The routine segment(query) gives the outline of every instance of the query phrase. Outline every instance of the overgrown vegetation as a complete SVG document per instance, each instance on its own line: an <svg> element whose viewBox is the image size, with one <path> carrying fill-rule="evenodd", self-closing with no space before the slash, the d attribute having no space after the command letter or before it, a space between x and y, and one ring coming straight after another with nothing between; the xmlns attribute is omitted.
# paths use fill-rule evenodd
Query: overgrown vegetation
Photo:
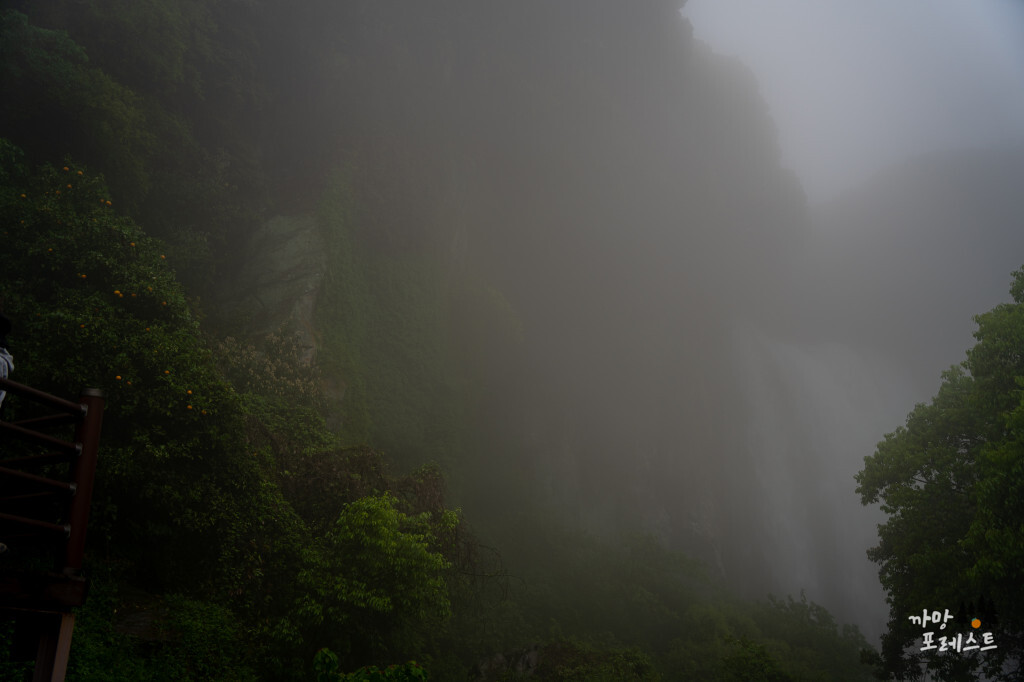
<svg viewBox="0 0 1024 682"><path fill-rule="evenodd" d="M857 477L863 504L879 503L890 519L879 527L879 543L868 555L880 565L880 578L889 596L890 620L878 666L881 674L916 677L924 670L943 680L975 679L980 673L991 679L1010 680L1020 678L1024 631L1024 508L1020 505L1024 474L1021 437L1024 411L1024 270L1016 271L1009 291L1014 301L977 316L976 345L967 352L967 360L945 372L938 394L929 404L917 404L904 425L887 435ZM995 649L940 653L929 649L923 633L938 637L935 628L909 619L925 610L955 613L948 637L973 635L979 647L994 643ZM990 642L982 641L987 631Z"/></svg>
<svg viewBox="0 0 1024 682"><path fill-rule="evenodd" d="M528 421L514 378L525 372L528 334L557 333L520 309L529 296L503 285L486 258L467 257L468 228L427 216L446 183L423 169L422 158L445 158L443 143L406 149L374 116L345 108L372 78L355 64L376 54L360 32L391 28L395 7L361 3L155 2L13 4L0 14L0 84L18 94L0 103L0 175L0 216L5 252L0 298L17 327L10 339L19 381L63 396L86 385L103 389L108 399L88 553L93 592L78 616L69 680L464 679L474 671L482 679L618 680L697 679L865 679L863 638L805 599L753 603L736 599L695 562L647 533L593 537L530 491L544 429ZM317 211L332 263L316 308L319 360L306 365L287 327L264 339L212 334L224 320L201 324L219 279L230 275L245 233L271 208ZM544 278L555 277L574 234L549 244L544 224L527 224L523 206L509 206L516 218L479 237L485 252L537 253ZM486 547L468 529L474 520L449 507L446 480L493 511L503 545ZM278 66L298 43L309 68L332 65L332 92L297 82ZM306 91L321 93L309 115L331 129L309 126L299 102ZM287 123L312 139L276 140L274 132ZM559 84L553 77L536 100L558 102ZM4 660L6 680L20 678L18 663ZM389 109L385 123L396 129L409 123ZM4 418L15 418L23 406L9 397ZM381 60L398 78L406 61ZM338 29L309 39L310 26ZM502 421L488 430L479 425L497 413ZM455 210L469 223L472 206ZM547 168L539 186L560 172ZM590 198L590 187L569 190Z"/></svg>
<svg viewBox="0 0 1024 682"><path fill-rule="evenodd" d="M301 677L323 637L345 654L349 666L388 652L423 618L444 619L448 611L444 552L451 543L458 517L444 510L439 479L426 471L404 480L387 477L379 454L341 450L309 398L310 380L273 338L264 355L234 351L233 362L218 368L160 244L114 210L101 179L75 164L27 172L15 147L3 142L1 217L9 252L0 293L7 314L18 321L10 346L19 358L18 378L29 385L63 395L74 385L103 388L108 402L91 529L93 569L108 575L107 591L88 604L72 670L86 679L119 668L130 678L221 679L229 675L248 677L253 658L271 678ZM406 564L365 565L375 581L392 574L387 590L366 592L367 578L337 576L346 553L371 552L374 547L408 556ZM138 616L155 634L149 648L127 644L115 613L127 590L142 590L151 604ZM280 381L239 381L237 390L223 379L245 363ZM357 459L370 462L379 475L361 486L350 486L357 469L336 464ZM309 503L309 480L293 480L316 469L315 483L333 493ZM19 402L8 398L7 418L17 418ZM176 667L153 663L152 656L177 660ZM213 639L208 628L223 625ZM387 493L393 489L404 494L401 500Z"/></svg>

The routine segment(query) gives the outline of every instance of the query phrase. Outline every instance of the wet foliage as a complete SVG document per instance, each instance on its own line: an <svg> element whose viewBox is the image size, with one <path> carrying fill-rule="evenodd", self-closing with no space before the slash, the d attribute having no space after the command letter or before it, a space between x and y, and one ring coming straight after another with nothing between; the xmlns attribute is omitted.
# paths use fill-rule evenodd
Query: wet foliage
<svg viewBox="0 0 1024 682"><path fill-rule="evenodd" d="M394 2L176 2L10 2L0 14L0 87L21 96L0 98L0 222L4 247L0 300L16 328L9 338L19 381L66 397L86 385L105 391L107 406L86 566L94 590L78 615L69 680L499 679L867 679L865 638L807 599L744 600L720 578L722 562L741 566L755 540L705 530L757 518L756 497L721 502L726 486L757 486L739 462L732 423L742 378L733 375L722 341L733 311L759 316L778 293L765 281L803 227L801 191L780 164L769 121L747 71L694 43L670 3L565 5L451 2L434 9ZM221 300L255 230L270 214L315 215L329 263L308 330L288 325L245 339ZM299 330L316 339L312 358L300 347ZM20 679L20 665L6 656L5 679ZM629 105L637 99L657 103L649 115ZM25 409L8 397L5 420Z"/></svg>

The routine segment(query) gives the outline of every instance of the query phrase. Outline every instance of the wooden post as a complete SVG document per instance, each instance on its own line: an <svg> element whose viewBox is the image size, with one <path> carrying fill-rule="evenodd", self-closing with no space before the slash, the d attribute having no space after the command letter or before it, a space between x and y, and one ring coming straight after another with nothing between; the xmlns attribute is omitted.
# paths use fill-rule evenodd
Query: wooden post
<svg viewBox="0 0 1024 682"><path fill-rule="evenodd" d="M76 487L75 494L71 501L69 519L71 530L66 547L65 572L76 572L81 569L84 550L86 530L89 517L104 405L103 393L97 389L84 389L79 399L81 404L85 409L84 417L76 429L75 442L81 446L81 454L72 462L71 477Z"/></svg>
<svg viewBox="0 0 1024 682"><path fill-rule="evenodd" d="M66 612L55 613L51 612L39 612L38 617L38 644L33 682L63 682L66 674L74 623L74 615Z"/></svg>

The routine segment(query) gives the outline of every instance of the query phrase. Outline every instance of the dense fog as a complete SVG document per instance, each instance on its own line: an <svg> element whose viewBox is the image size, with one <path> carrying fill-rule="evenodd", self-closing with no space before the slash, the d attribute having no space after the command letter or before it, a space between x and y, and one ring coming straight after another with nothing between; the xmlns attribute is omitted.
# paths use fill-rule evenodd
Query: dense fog
<svg viewBox="0 0 1024 682"><path fill-rule="evenodd" d="M767 391L755 368L750 400L763 406L751 428L765 430L765 456L754 456L763 468L769 505L783 521L771 525L777 551L774 578L791 590L802 588L873 635L884 629L885 613L875 567L862 550L875 542L875 525L882 517L861 508L849 482L881 436L899 426L913 405L935 395L943 368L961 362L971 342L972 315L1005 300L1008 275L1024 252L1018 183L1024 175L1024 14L1014 2L862 3L846 6L799 2L752 5L696 1L683 8L697 38L746 63L756 77L778 128L784 163L795 169L808 195L810 235L796 247L794 269L808 277L781 303L799 317L767 337L750 332L745 353L757 353L752 365L780 382Z"/></svg>
<svg viewBox="0 0 1024 682"><path fill-rule="evenodd" d="M1024 17L1019 2L995 0L978 3L956 0L902 2L820 3L797 0L757 4L734 1L690 0L681 11L693 23L695 36L720 53L737 57L753 71L778 128L785 166L796 168L812 204L819 204L853 188L878 171L929 151L1000 147L1021 139L1024 102L1021 65L1024 61Z"/></svg>
<svg viewBox="0 0 1024 682"><path fill-rule="evenodd" d="M135 8L17 2L2 13L2 83L24 95L0 102L0 130L31 163L61 163L70 180L92 177L74 163L95 167L97 192L159 241L145 267L172 283L154 314L188 341L106 340L114 356L66 365L112 393L112 460L99 511L109 556L126 555L124 574L155 594L193 594L268 624L254 636L293 676L329 643L350 668L429 650L438 669L455 669L503 650L585 630L592 613L621 624L612 603L658 631L637 642L682 680L697 657L674 628L697 622L711 586L659 610L660 595L600 578L602 599L575 567L584 546L613 566L643 564L643 542L696 559L711 582L751 599L801 593L877 643L890 615L869 549L878 542L879 508L862 506L854 479L883 437L938 391L943 373L974 343L972 317L1008 300L1012 272L1024 263L1024 10L1008 2L784 2L609 0L265 2ZM458 623L450 631L423 616L427 607L381 616L392 593L364 602L309 576L392 574L338 540L346 515L367 499L449 553L424 571L457 568L455 577L414 580L406 606L427 586ZM130 367L195 343L184 365L211 386L209 412L231 413L207 435L127 390ZM0 284L0 301L48 334L29 311L94 306L78 289ZM206 562L212 575L181 587L174 546L201 536L204 549L236 548ZM66 249L116 272L144 238L111 222L124 241ZM149 468L227 492L179 499L150 486ZM11 226L35 196L3 171ZM157 431L128 440L133 412L153 406ZM483 606L477 579L506 579L501 606ZM161 366L157 388L199 395L204 392ZM724 667L750 647L717 631ZM217 475L245 471L251 486L225 485ZM91 263L67 262L81 289ZM41 256L34 226L15 235ZM16 284L41 276L27 256ZM47 228L73 235L71 212ZM174 521L137 522L154 506ZM121 298L128 276L101 282ZM180 524L176 504L202 507Z"/></svg>

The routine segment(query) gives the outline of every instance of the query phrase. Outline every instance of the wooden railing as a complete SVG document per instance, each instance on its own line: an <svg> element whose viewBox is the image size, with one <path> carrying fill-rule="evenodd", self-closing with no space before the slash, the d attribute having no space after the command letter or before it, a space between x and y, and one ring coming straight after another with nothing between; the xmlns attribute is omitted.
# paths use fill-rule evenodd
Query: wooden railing
<svg viewBox="0 0 1024 682"><path fill-rule="evenodd" d="M6 379L0 379L0 390L39 405L52 413L11 422L0 420L0 589L0 609L15 612L17 619L17 638L29 648L35 647L35 681L59 682L64 679L74 621L71 609L84 603L89 582L80 575L93 488L104 405L102 393L95 389L84 389L75 403ZM4 567L5 553L39 545L55 550L54 571L30 571ZM72 440L64 440L45 431L74 424ZM7 442L17 439L30 445L28 450L11 456ZM68 463L66 475L56 476L54 471L60 463Z"/></svg>

